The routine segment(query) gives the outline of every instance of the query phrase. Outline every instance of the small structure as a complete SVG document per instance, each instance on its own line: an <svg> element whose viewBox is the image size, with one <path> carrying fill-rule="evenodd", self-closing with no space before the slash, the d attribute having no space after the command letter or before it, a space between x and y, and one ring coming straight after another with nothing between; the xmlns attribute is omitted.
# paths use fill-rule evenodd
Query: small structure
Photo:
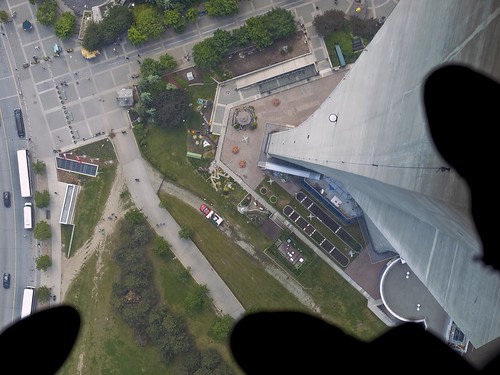
<svg viewBox="0 0 500 375"><path fill-rule="evenodd" d="M24 31L28 31L32 29L32 27L33 27L31 22L27 20L25 20L22 25Z"/></svg>
<svg viewBox="0 0 500 375"><path fill-rule="evenodd" d="M96 50L97 51L89 51L85 49L82 46L81 51L81 53L84 58L88 60L95 58L100 54L100 52Z"/></svg>
<svg viewBox="0 0 500 375"><path fill-rule="evenodd" d="M236 120L240 126L245 127L243 126L249 125L252 119L251 113L245 108L243 110L239 110L237 114L236 115Z"/></svg>
<svg viewBox="0 0 500 375"><path fill-rule="evenodd" d="M337 56L339 60L340 66L343 67L346 65L345 59L340 46L339 44L335 44L335 48Z"/></svg>
<svg viewBox="0 0 500 375"><path fill-rule="evenodd" d="M133 89L131 88L124 88L118 91L117 92L117 98L116 98L119 105L119 106L124 107L128 107L133 105L134 104L133 93Z"/></svg>
<svg viewBox="0 0 500 375"><path fill-rule="evenodd" d="M98 23L102 21L103 19L103 14L102 16L101 8L98 6L94 6L90 9L92 9L92 21L96 23Z"/></svg>

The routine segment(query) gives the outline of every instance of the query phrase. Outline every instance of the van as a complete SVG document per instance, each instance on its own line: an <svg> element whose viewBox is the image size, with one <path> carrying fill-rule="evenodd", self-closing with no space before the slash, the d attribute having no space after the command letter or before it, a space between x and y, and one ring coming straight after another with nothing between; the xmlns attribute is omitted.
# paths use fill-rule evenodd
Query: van
<svg viewBox="0 0 500 375"><path fill-rule="evenodd" d="M28 202L26 202L24 206L24 228L27 229L32 229L32 221L33 217L32 208L32 203Z"/></svg>
<svg viewBox="0 0 500 375"><path fill-rule="evenodd" d="M20 108L16 108L15 110L14 108L14 113L16 124L17 131L18 135L20 138L24 138L25 136L25 127L24 123L23 116L22 112Z"/></svg>

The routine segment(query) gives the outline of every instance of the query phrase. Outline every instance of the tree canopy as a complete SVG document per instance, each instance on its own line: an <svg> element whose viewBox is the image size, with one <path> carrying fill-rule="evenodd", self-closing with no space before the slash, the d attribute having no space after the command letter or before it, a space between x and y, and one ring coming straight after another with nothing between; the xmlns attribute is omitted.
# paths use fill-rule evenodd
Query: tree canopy
<svg viewBox="0 0 500 375"><path fill-rule="evenodd" d="M75 31L76 19L75 15L71 12L63 12L61 16L56 20L54 29L56 36L62 39L67 39L72 36Z"/></svg>
<svg viewBox="0 0 500 375"><path fill-rule="evenodd" d="M44 220L40 220L36 225L34 231L34 237L38 240L43 241L48 239L51 238L51 230L50 226L48 222Z"/></svg>
<svg viewBox="0 0 500 375"><path fill-rule="evenodd" d="M36 269L46 271L52 264L50 257L47 255L40 255L36 260Z"/></svg>
<svg viewBox="0 0 500 375"><path fill-rule="evenodd" d="M249 45L254 45L261 49L271 45L277 40L294 35L297 31L297 27L295 21L291 12L285 9L277 8L262 15L248 18L244 26L231 32L219 29L214 32L213 36L198 43L193 46L193 57L196 65L203 70L209 70L219 65L227 56L230 50L234 47L245 47Z"/></svg>
<svg viewBox="0 0 500 375"><path fill-rule="evenodd" d="M8 21L9 17L6 11L2 10L0 10L0 22L2 23L6 23Z"/></svg>
<svg viewBox="0 0 500 375"><path fill-rule="evenodd" d="M36 207L41 208L45 208L49 206L50 202L50 195L48 191L49 190L45 190L41 192L37 191L35 193L35 203Z"/></svg>
<svg viewBox="0 0 500 375"><path fill-rule="evenodd" d="M187 118L190 110L188 96L184 90L178 89L164 90L153 97L153 106L156 110L155 117L155 122L160 126L170 129L175 128L183 124L183 120Z"/></svg>
<svg viewBox="0 0 500 375"><path fill-rule="evenodd" d="M37 10L37 19L42 25L47 26L52 26L55 24L57 17L57 4L55 0L46 0L40 4Z"/></svg>
<svg viewBox="0 0 500 375"><path fill-rule="evenodd" d="M205 4L206 10L209 16L225 16L234 14L239 11L239 0L208 0Z"/></svg>
<svg viewBox="0 0 500 375"><path fill-rule="evenodd" d="M41 302L48 302L50 298L51 294L51 290L45 285L38 288L37 287L36 297L37 295L37 300Z"/></svg>
<svg viewBox="0 0 500 375"><path fill-rule="evenodd" d="M222 62L227 55L232 45L231 32L219 29L214 32L213 36L198 43L193 46L193 56L195 63L202 69L207 70L216 66Z"/></svg>
<svg viewBox="0 0 500 375"><path fill-rule="evenodd" d="M173 28L175 32L179 32L179 33L184 31L186 27L186 21L184 17L179 11L175 10L167 10L164 14L164 22L165 26L169 26Z"/></svg>
<svg viewBox="0 0 500 375"><path fill-rule="evenodd" d="M158 38L164 31L164 21L162 13L157 11L156 7L149 6L137 8L134 13L135 17L135 24L129 30L129 40L133 45L137 45L147 40ZM131 32L132 28L134 31Z"/></svg>
<svg viewBox="0 0 500 375"><path fill-rule="evenodd" d="M128 7L120 6L114 6L109 9L101 22L97 23L90 21L86 28L82 45L87 51L95 51L101 49L101 48L114 42L124 33L129 29L133 22L133 16Z"/></svg>
<svg viewBox="0 0 500 375"><path fill-rule="evenodd" d="M313 20L313 25L318 33L320 35L324 37L328 36L332 34L337 31L340 31L344 29L345 17L345 12L338 10L326 10L323 14L315 16Z"/></svg>

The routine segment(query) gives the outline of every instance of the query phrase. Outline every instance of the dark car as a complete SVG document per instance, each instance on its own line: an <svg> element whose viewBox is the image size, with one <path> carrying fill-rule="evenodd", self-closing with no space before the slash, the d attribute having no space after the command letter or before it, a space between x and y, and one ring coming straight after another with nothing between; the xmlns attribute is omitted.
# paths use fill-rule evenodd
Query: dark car
<svg viewBox="0 0 500 375"><path fill-rule="evenodd" d="M10 192L6 191L3 194L3 199L5 208L6 207L10 207L11 205L11 197Z"/></svg>
<svg viewBox="0 0 500 375"><path fill-rule="evenodd" d="M11 276L10 273L4 273L3 276L3 287L6 289L10 288L10 280Z"/></svg>

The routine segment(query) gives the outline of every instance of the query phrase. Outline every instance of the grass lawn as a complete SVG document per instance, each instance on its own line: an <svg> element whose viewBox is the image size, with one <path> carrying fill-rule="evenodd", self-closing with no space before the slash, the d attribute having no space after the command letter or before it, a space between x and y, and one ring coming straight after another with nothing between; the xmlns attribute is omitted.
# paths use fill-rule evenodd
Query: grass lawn
<svg viewBox="0 0 500 375"><path fill-rule="evenodd" d="M339 44L345 59L346 64L350 64L355 62L359 55L359 53L354 53L352 47L352 36L348 32L342 31L338 31L329 36L324 39L327 50L333 66L339 66L340 64L336 53L335 46L337 44Z"/></svg>
<svg viewBox="0 0 500 375"><path fill-rule="evenodd" d="M285 308L299 310L306 310L283 286L265 271L260 263L250 256L241 248L230 240L229 238L198 212L173 196L166 194L162 194L161 199L164 206L173 216L181 227L187 227L193 230L192 239L201 250L214 269L222 278L247 310L252 311L266 309L274 309Z"/></svg>

